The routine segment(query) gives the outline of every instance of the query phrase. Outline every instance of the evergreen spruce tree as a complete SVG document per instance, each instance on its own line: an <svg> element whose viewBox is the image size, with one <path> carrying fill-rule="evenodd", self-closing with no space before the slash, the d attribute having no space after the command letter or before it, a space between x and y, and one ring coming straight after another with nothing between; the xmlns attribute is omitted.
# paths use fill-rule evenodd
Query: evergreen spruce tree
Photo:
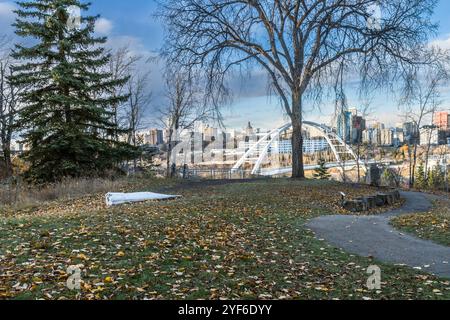
<svg viewBox="0 0 450 320"><path fill-rule="evenodd" d="M428 186L428 181L423 164L420 164L417 170L415 178L415 187L419 189L426 189Z"/></svg>
<svg viewBox="0 0 450 320"><path fill-rule="evenodd" d="M430 189L437 190L438 190L444 187L445 181L445 174L439 165L437 165L430 172L428 184Z"/></svg>
<svg viewBox="0 0 450 320"><path fill-rule="evenodd" d="M112 97L109 93L114 88L127 82L127 78L110 81L110 75L103 71L110 59L102 45L107 41L106 37L94 37L95 22L99 16L82 16L80 28L73 28L70 23L70 10L76 6L83 12L89 9L89 4L76 0L25 0L18 2L17 18L15 24L16 34L27 39L34 39L29 46L17 45L12 56L22 63L15 68L15 75L12 79L13 83L29 88L22 96L24 106L20 113L20 124L25 133L23 138L31 149L23 155L30 165L27 175L34 182L57 181L64 177L76 177L102 175L114 168L122 161L136 156L136 150L128 144L114 141L114 136L120 131L111 120L112 114L109 110L110 106L127 100L127 96Z"/></svg>
<svg viewBox="0 0 450 320"><path fill-rule="evenodd" d="M314 177L315 179L324 180L328 180L332 177L331 176L329 173L327 168L326 167L326 162L324 159L320 159L318 165L319 163L319 167L315 169Z"/></svg>

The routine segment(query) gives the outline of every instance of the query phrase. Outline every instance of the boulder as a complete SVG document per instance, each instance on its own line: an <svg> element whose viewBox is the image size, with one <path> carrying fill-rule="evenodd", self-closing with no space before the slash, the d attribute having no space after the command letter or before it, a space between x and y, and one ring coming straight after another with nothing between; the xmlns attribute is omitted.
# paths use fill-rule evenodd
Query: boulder
<svg viewBox="0 0 450 320"><path fill-rule="evenodd" d="M344 202L344 208L352 212L360 212L367 211L367 204L365 201L361 200L349 200Z"/></svg>
<svg viewBox="0 0 450 320"><path fill-rule="evenodd" d="M369 196L367 197L366 197L368 205L368 208L371 209L377 206L376 196Z"/></svg>
<svg viewBox="0 0 450 320"><path fill-rule="evenodd" d="M395 201L400 201L401 199L401 195L399 190L395 190L390 193L394 196Z"/></svg>
<svg viewBox="0 0 450 320"><path fill-rule="evenodd" d="M346 210L353 212L359 212L366 211L375 207L379 207L387 205L392 205L397 202L401 200L401 195L398 190L394 190L390 191L386 190L387 191L383 193L379 193L376 195L357 198L353 200L345 200L345 196L343 196L343 200L342 205Z"/></svg>
<svg viewBox="0 0 450 320"><path fill-rule="evenodd" d="M384 206L386 203L385 197L380 194L377 194L375 197L376 205L379 207Z"/></svg>
<svg viewBox="0 0 450 320"><path fill-rule="evenodd" d="M377 195L383 200L383 205L390 205L394 204L394 196L392 194L386 193L381 193Z"/></svg>

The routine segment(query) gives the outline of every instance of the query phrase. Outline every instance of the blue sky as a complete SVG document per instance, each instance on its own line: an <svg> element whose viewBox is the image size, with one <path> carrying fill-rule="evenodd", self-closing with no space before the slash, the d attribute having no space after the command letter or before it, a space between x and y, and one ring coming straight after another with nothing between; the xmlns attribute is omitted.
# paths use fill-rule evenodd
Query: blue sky
<svg viewBox="0 0 450 320"><path fill-rule="evenodd" d="M100 14L102 18L98 24L97 32L109 36L109 45L113 47L128 45L132 50L144 55L153 55L163 43L163 34L161 24L153 18L157 3L151 0L92 0L91 12ZM248 121L252 121L255 127L272 128L286 121L276 98L262 95L260 89L249 86L234 92L233 104L224 108L223 112L226 117L225 122L228 127L240 128L245 126ZM379 93L371 105L371 120L379 120L390 125L401 119L397 117L400 112L397 108L397 104L383 93ZM450 0L440 0L435 13L435 19L440 25L439 34L435 41L442 46L450 49L450 20L448 16L450 9ZM11 11L14 6L13 1L0 0L0 33L12 33L11 23L13 18ZM152 64L152 85L155 105L162 103L161 95L162 87L159 66ZM326 123L330 121L333 108L326 104L320 110L308 111L306 115L308 119ZM361 103L355 96L349 95L350 106L357 107ZM450 94L448 96L441 108L450 110ZM152 116L150 108L147 116L150 120ZM256 81L254 86L261 86ZM248 82L252 83L252 78Z"/></svg>

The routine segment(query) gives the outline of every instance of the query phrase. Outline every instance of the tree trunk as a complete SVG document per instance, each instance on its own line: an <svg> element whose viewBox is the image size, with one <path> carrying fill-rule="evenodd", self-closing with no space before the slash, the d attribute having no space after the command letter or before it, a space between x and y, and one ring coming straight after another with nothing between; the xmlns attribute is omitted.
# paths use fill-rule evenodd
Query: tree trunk
<svg viewBox="0 0 450 320"><path fill-rule="evenodd" d="M429 155L431 148L431 142L433 131L433 129L431 129L431 132L429 134L427 143L427 147L425 157L425 176L428 180L428 173L429 159Z"/></svg>
<svg viewBox="0 0 450 320"><path fill-rule="evenodd" d="M359 141L358 140L357 149L357 160L356 158L357 164L357 175L358 183L361 183L361 178L360 165L359 161L361 156L361 146Z"/></svg>
<svg viewBox="0 0 450 320"><path fill-rule="evenodd" d="M414 145L413 158L412 175L412 187L414 187L415 183L415 177L417 162L417 149L418 147L416 142Z"/></svg>
<svg viewBox="0 0 450 320"><path fill-rule="evenodd" d="M172 148L173 130L171 129L169 129L169 133L167 149L166 169L166 177L169 178L171 177L171 165L170 161L172 154Z"/></svg>
<svg viewBox="0 0 450 320"><path fill-rule="evenodd" d="M409 163L409 187L411 190L414 186L413 175L414 175L412 167L413 167L412 162L413 164L411 145L408 145L408 149Z"/></svg>
<svg viewBox="0 0 450 320"><path fill-rule="evenodd" d="M305 178L304 164L303 153L303 148L302 121L302 104L300 95L294 95L292 103L293 103L293 112L291 117L292 125L292 178L297 179L301 179Z"/></svg>
<svg viewBox="0 0 450 320"><path fill-rule="evenodd" d="M10 144L8 144L3 148L3 152L5 168L6 177L9 178L13 175L13 168L12 164L11 153Z"/></svg>

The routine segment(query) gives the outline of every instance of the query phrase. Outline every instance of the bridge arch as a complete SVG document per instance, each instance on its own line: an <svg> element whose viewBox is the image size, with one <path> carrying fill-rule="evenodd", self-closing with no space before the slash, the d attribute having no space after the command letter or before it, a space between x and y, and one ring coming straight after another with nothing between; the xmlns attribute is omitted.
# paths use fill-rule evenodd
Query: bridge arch
<svg viewBox="0 0 450 320"><path fill-rule="evenodd" d="M360 164L364 171L368 170L363 162L358 158L349 145L328 127L314 122L304 121L303 123L304 127L309 127L317 130L320 134L327 142L334 155L336 161L342 169L344 166L345 156L355 160L355 162ZM238 170L249 160L251 156L260 151L260 153L252 170L252 175L257 175L261 174L261 167L265 158L266 158L273 142L277 140L282 133L292 128L292 124L290 123L282 126L268 133L256 142L252 147L247 150L243 156L235 165L231 170ZM261 146L263 150L260 150Z"/></svg>

